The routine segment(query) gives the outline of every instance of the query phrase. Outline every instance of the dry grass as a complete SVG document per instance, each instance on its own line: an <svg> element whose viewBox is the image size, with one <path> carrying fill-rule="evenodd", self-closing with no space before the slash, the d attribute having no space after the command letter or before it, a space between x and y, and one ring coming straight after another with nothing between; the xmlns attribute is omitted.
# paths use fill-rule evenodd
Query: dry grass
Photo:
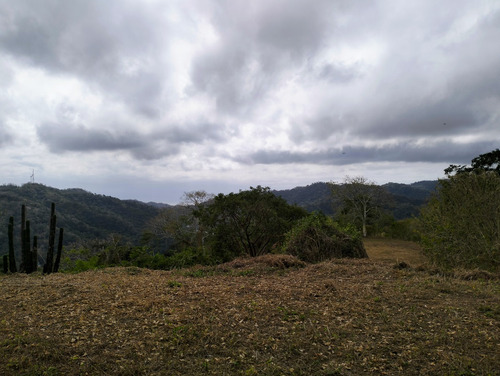
<svg viewBox="0 0 500 376"><path fill-rule="evenodd" d="M500 366L500 283L498 279L466 279L432 274L425 271L393 268L394 262L379 262L371 260L339 260L313 265L302 266L291 259L268 259L236 261L226 266L173 271L153 271L134 268L114 268L77 274L0 276L0 375L323 375L479 375L498 374Z"/></svg>
<svg viewBox="0 0 500 376"><path fill-rule="evenodd" d="M378 261L388 261L397 263L401 262L405 262L413 266L417 266L426 263L426 259L422 252L421 247L416 243L408 241L395 239L373 238L368 238L364 240L364 244L370 259Z"/></svg>

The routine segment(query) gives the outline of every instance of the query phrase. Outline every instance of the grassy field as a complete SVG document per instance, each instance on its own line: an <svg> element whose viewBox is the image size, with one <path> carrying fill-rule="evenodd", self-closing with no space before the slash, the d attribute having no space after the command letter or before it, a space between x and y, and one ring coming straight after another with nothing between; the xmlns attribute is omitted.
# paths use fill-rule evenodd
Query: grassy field
<svg viewBox="0 0 500 376"><path fill-rule="evenodd" d="M239 260L217 267L169 271L155 271L133 268L113 268L74 274L0 276L0 375L425 375L500 375L500 280L491 274L476 272L458 272L454 275L440 275L428 267L410 268L395 264L404 261L414 267L424 260L414 244L371 239L366 242L370 260L336 260L315 265L303 265L292 257L274 256Z"/></svg>

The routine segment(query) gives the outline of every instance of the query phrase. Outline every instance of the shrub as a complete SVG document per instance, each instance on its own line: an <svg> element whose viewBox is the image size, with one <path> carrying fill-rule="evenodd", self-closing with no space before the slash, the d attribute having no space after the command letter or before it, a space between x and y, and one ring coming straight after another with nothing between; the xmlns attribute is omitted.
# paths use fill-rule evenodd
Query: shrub
<svg viewBox="0 0 500 376"><path fill-rule="evenodd" d="M296 225L286 234L283 248L283 252L293 255L306 262L320 262L328 259L348 257L355 258L363 258L368 257L362 241L360 233L352 226L341 227L330 218L320 213L313 213L308 216L298 221Z"/></svg>
<svg viewBox="0 0 500 376"><path fill-rule="evenodd" d="M478 268L496 271L500 270L500 175L494 172L468 172L458 174L448 179L440 180L437 194L432 197L429 203L421 212L420 220L421 242L425 253L433 263L440 267L449 268L459 267L468 268Z"/></svg>

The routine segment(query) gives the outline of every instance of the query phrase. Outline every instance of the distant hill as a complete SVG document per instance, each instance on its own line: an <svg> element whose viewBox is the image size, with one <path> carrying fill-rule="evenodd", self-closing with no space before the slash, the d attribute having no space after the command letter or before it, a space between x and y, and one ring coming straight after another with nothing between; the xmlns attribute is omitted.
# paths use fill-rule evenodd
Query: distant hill
<svg viewBox="0 0 500 376"><path fill-rule="evenodd" d="M170 205L150 202L146 203L134 200L121 200L113 197L91 193L79 188L61 190L39 184L29 183L22 186L8 185L0 185L0 256L8 252L8 239L7 232L9 216L14 216L15 226L14 234L16 251L19 252L19 243L21 204L27 204L27 217L31 225L31 235L37 235L39 239L39 247L42 253L46 252L49 223L50 207L52 202L56 203L57 226L65 229L65 246L81 243L93 239L108 239L112 233L119 235L123 241L138 245L142 234L148 222L164 208L173 207ZM424 181L411 184L388 183L382 186L393 195L393 205L389 209L397 220L419 214L419 209L427 200L437 185L437 181ZM327 183L318 182L307 186L273 192L292 204L296 204L310 211L321 211L328 215L333 215L339 203L333 203L330 189Z"/></svg>
<svg viewBox="0 0 500 376"><path fill-rule="evenodd" d="M81 189L67 189L61 190L38 184L29 183L22 186L6 185L0 186L0 255L8 252L8 241L7 230L9 217L14 216L15 228L14 233L15 249L19 251L19 240L21 212L21 205L25 204L27 208L27 219L30 220L31 234L39 236L39 247L42 252L46 252L50 212L50 206L53 201L56 205L57 227L64 227L65 245L92 239L106 239L112 234L118 234L123 241L138 244L145 225L148 221L159 213L159 208L142 202L131 200L121 200L116 198L91 193Z"/></svg>
<svg viewBox="0 0 500 376"><path fill-rule="evenodd" d="M393 203L388 210L393 214L396 219L401 219L411 217L418 214L421 206L425 204L428 199L437 186L437 181L422 181L410 184L390 183L382 185L393 197ZM295 188L287 190L275 190L274 193L284 199L291 204L295 204L306 209L308 211L321 211L328 215L333 215L339 206L339 203L334 201L328 183L322 182L317 182L310 185Z"/></svg>

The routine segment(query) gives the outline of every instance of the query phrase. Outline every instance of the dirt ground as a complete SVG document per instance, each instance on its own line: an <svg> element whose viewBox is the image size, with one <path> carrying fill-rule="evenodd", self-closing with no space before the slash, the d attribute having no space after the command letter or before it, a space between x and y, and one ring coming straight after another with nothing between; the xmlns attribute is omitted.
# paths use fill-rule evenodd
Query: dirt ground
<svg viewBox="0 0 500 376"><path fill-rule="evenodd" d="M372 259L362 260L341 259L308 266L288 256L272 256L238 260L226 265L170 271L158 271L134 268L111 268L75 274L29 275L16 274L0 276L0 375L386 375L499 375L500 365L500 283L498 276L473 271L444 275L425 267L415 268L420 258L413 248L371 240L366 244ZM395 261L404 261L413 267L402 267Z"/></svg>

